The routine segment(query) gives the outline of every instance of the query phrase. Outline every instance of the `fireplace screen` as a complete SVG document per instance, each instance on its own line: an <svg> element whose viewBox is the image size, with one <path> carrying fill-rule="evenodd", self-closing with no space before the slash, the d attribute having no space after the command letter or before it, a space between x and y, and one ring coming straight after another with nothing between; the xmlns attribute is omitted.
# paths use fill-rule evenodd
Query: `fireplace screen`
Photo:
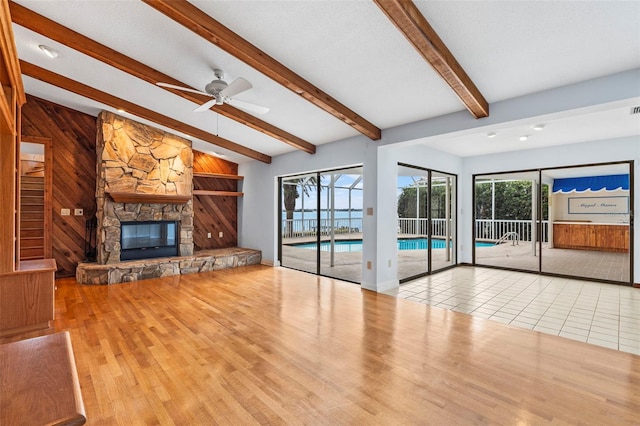
<svg viewBox="0 0 640 426"><path fill-rule="evenodd" d="M121 222L121 260L143 259L148 258L175 256L179 255L178 234L179 223L175 221L147 221L143 222Z"/></svg>

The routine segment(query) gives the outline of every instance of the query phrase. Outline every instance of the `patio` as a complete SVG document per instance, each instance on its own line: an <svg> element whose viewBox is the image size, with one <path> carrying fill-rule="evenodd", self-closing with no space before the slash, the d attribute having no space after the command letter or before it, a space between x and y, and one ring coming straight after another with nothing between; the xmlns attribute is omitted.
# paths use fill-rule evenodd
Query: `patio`
<svg viewBox="0 0 640 426"><path fill-rule="evenodd" d="M611 281L630 282L630 253L616 253L595 251L549 248L547 243L542 244L542 272ZM511 242L485 247L476 247L476 264L481 265L503 267L537 272L539 264L538 245L534 257L531 242L520 241L516 244ZM334 252L334 266L330 266L330 252L321 252L321 274L360 283L362 274L362 252ZM305 237L288 238L283 240L283 266L316 273L316 250L296 247L291 245L317 241L311 236ZM426 272L427 249L422 250L398 250L398 279L403 280ZM445 250L432 249L432 266L434 270L447 266L449 262L445 259ZM346 233L335 235L335 241L352 240L362 240L362 233ZM415 238L415 235L399 234L399 238ZM323 237L321 241L328 241L328 237Z"/></svg>

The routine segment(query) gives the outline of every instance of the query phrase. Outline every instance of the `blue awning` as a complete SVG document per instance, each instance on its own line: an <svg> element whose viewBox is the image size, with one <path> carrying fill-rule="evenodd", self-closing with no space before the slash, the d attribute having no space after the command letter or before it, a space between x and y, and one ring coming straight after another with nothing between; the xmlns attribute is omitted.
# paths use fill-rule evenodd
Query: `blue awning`
<svg viewBox="0 0 640 426"><path fill-rule="evenodd" d="M553 193L560 192L566 193L573 192L583 192L589 190L593 191L606 190L616 190L618 189L629 190L629 174L622 174L618 175L598 176L572 178L567 178L555 179L553 185Z"/></svg>

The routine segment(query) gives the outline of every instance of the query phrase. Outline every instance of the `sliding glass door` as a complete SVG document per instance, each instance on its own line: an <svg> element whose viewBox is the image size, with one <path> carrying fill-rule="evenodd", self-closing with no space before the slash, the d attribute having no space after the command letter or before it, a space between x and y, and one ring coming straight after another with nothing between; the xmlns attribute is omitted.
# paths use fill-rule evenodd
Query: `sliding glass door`
<svg viewBox="0 0 640 426"><path fill-rule="evenodd" d="M282 266L359 283L362 275L362 190L362 166L323 172L316 172L293 176L280 179L281 206L280 235L280 259Z"/></svg>
<svg viewBox="0 0 640 426"><path fill-rule="evenodd" d="M633 174L630 162L624 162L484 175L475 175L474 180L474 264L631 284L632 280L632 238Z"/></svg>
<svg viewBox="0 0 640 426"><path fill-rule="evenodd" d="M318 252L317 244L319 217L319 209L317 179L317 175L313 173L294 176L280 179L280 188L282 203L280 224L281 224L280 238L281 242L280 255L281 265L287 267L317 274Z"/></svg>
<svg viewBox="0 0 640 426"><path fill-rule="evenodd" d="M629 164L625 164L545 170L542 171L542 181L548 183L550 235L548 244L544 247L541 266L541 272L586 277L600 280L630 282L631 259L630 254L630 173Z"/></svg>
<svg viewBox="0 0 640 426"><path fill-rule="evenodd" d="M397 185L398 239L398 280L404 281L428 274L456 264L456 176L403 164L399 164L398 169Z"/></svg>
<svg viewBox="0 0 640 426"><path fill-rule="evenodd" d="M431 250L430 254L431 264L431 271L433 272L456 264L456 205L456 176L440 172L432 171L430 182L430 216L431 224L430 231Z"/></svg>
<svg viewBox="0 0 640 426"><path fill-rule="evenodd" d="M320 251L320 274L353 282L360 282L362 274L362 213L363 209L362 190L362 167L320 173L320 181L323 185L320 204L323 216L321 220Z"/></svg>
<svg viewBox="0 0 640 426"><path fill-rule="evenodd" d="M474 188L475 218L474 227L475 245L474 243L475 260L477 264L531 271L539 271L538 213L537 198L539 178L539 171L523 171L490 175L476 176Z"/></svg>

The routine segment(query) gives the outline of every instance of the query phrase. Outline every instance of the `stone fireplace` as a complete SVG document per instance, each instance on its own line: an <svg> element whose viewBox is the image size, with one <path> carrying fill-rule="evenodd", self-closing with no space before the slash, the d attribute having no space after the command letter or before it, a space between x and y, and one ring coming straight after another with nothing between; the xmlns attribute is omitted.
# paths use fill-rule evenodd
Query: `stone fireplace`
<svg viewBox="0 0 640 426"><path fill-rule="evenodd" d="M236 247L201 250L194 254L193 229L193 154L190 141L103 110L98 117L96 198L97 206L97 232L96 239L97 263L80 263L76 269L76 280L83 284L114 284L152 278L204 272L261 263L261 251ZM131 258L129 250L144 247L140 252L149 251L155 255ZM126 227L123 240L122 224Z"/></svg>
<svg viewBox="0 0 640 426"><path fill-rule="evenodd" d="M97 186L96 190L97 212L97 263L102 264L120 263L123 248L121 242L121 222L178 222L178 256L193 256L193 218L192 197L193 155L190 141L149 126L141 124L109 112L104 111L98 116L97 153Z"/></svg>

